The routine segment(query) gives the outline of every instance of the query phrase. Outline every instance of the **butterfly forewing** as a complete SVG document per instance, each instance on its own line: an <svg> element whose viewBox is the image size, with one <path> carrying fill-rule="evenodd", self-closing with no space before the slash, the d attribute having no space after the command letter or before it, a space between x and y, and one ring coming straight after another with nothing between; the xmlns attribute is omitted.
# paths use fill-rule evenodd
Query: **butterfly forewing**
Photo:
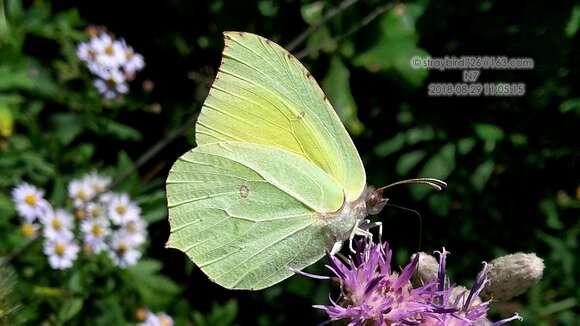
<svg viewBox="0 0 580 326"><path fill-rule="evenodd" d="M196 140L200 145L223 141L236 141L272 145L295 153L314 163L335 179L344 191L346 200L353 201L359 197L365 186L366 178L361 160L349 136L320 87L296 58L275 43L254 34L230 32L225 34L225 47L219 71L201 112L196 128Z"/></svg>

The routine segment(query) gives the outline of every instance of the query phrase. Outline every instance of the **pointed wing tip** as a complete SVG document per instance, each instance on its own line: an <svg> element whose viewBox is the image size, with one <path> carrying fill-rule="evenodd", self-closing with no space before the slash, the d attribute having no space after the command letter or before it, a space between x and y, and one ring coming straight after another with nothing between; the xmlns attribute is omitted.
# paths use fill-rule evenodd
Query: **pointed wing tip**
<svg viewBox="0 0 580 326"><path fill-rule="evenodd" d="M170 241L169 239L165 244L165 248L168 249L176 249L176 248Z"/></svg>
<svg viewBox="0 0 580 326"><path fill-rule="evenodd" d="M245 37L249 36L260 37L257 35L252 33L239 31L223 31L223 36L226 40L228 39L241 37Z"/></svg>

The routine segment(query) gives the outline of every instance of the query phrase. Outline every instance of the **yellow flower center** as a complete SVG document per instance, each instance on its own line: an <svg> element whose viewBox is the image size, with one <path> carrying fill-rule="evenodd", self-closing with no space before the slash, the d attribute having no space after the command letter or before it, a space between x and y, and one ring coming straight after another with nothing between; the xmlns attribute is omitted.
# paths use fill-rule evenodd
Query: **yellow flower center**
<svg viewBox="0 0 580 326"><path fill-rule="evenodd" d="M99 207L95 207L91 209L91 213L93 217L97 218L101 216L101 209Z"/></svg>
<svg viewBox="0 0 580 326"><path fill-rule="evenodd" d="M135 315L136 319L139 321L144 321L146 319L147 315L147 310L144 308L140 308L136 310Z"/></svg>
<svg viewBox="0 0 580 326"><path fill-rule="evenodd" d="M59 218L54 218L51 223L53 228L56 230L60 230L62 227L62 223Z"/></svg>
<svg viewBox="0 0 580 326"><path fill-rule="evenodd" d="M74 210L74 215L76 219L80 220L85 218L86 214L84 210L79 208Z"/></svg>
<svg viewBox="0 0 580 326"><path fill-rule="evenodd" d="M135 233L137 232L137 228L135 224L135 223L132 222L127 224L126 228L129 233Z"/></svg>
<svg viewBox="0 0 580 326"><path fill-rule="evenodd" d="M134 52L132 51L127 51L126 54L126 58L127 60L131 60L134 55Z"/></svg>
<svg viewBox="0 0 580 326"><path fill-rule="evenodd" d="M30 205L31 206L35 206L37 202L37 199L35 195L31 194L30 194L26 196L25 196L24 200L26 204Z"/></svg>
<svg viewBox="0 0 580 326"><path fill-rule="evenodd" d="M82 201L86 201L87 197L86 193L84 191L80 190L76 193L76 197Z"/></svg>
<svg viewBox="0 0 580 326"><path fill-rule="evenodd" d="M160 324L162 326L171 326L172 324L170 319L164 316L163 316L159 318Z"/></svg>
<svg viewBox="0 0 580 326"><path fill-rule="evenodd" d="M109 88L113 88L116 87L117 83L113 79L110 79L106 80L106 83Z"/></svg>
<svg viewBox="0 0 580 326"><path fill-rule="evenodd" d="M98 237L102 235L103 233L103 231L100 225L97 224L93 224L91 231L94 236Z"/></svg>
<svg viewBox="0 0 580 326"><path fill-rule="evenodd" d="M112 45L110 45L106 47L104 51L105 51L106 54L111 55L114 53L114 50Z"/></svg>
<svg viewBox="0 0 580 326"><path fill-rule="evenodd" d="M117 209L115 209L118 214L123 215L126 213L127 209L125 206L121 205L120 205L115 208Z"/></svg>
<svg viewBox="0 0 580 326"><path fill-rule="evenodd" d="M93 252L93 251L90 245L88 244L83 244L82 250L83 248L83 253L87 254L88 255L92 254Z"/></svg>
<svg viewBox="0 0 580 326"><path fill-rule="evenodd" d="M55 253L60 256L64 255L66 249L64 244L60 243L58 243L55 247Z"/></svg>
<svg viewBox="0 0 580 326"><path fill-rule="evenodd" d="M125 243L120 243L118 247L118 251L121 255L128 251L128 245Z"/></svg>
<svg viewBox="0 0 580 326"><path fill-rule="evenodd" d="M27 237L30 237L34 235L35 231L34 225L26 223L28 224L22 224L21 229L22 233Z"/></svg>

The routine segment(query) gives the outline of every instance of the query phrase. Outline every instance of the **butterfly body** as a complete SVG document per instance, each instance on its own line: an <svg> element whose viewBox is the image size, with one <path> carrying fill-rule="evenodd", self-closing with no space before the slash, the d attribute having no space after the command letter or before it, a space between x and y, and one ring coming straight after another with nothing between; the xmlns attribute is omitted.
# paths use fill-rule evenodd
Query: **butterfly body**
<svg viewBox="0 0 580 326"><path fill-rule="evenodd" d="M333 245L340 243L341 244L348 239L361 222L368 216L367 207L367 201L369 196L369 192L365 190L359 198L351 202L345 201L343 205L337 212L316 213L316 217L322 221L326 230L328 239Z"/></svg>

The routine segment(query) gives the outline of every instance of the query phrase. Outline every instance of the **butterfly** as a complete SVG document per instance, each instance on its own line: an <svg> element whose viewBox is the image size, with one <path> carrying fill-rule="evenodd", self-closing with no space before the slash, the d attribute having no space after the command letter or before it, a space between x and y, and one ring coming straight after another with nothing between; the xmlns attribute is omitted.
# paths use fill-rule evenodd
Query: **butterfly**
<svg viewBox="0 0 580 326"><path fill-rule="evenodd" d="M381 227L380 222L372 222L365 217L380 212L388 200L382 196L384 190L392 185L374 190L367 186L365 170L356 148L325 94L305 67L287 51L270 40L250 33L226 32L222 62L196 123L195 134L197 146L177 159L170 171L166 183L170 227L171 231L167 246L182 251L214 282L228 289L262 289L278 283L322 258L328 250L333 254L339 251L344 241L348 240L352 251L352 240L355 235L370 237L369 227ZM446 184L438 179L422 178L394 183L424 183L441 190Z"/></svg>

